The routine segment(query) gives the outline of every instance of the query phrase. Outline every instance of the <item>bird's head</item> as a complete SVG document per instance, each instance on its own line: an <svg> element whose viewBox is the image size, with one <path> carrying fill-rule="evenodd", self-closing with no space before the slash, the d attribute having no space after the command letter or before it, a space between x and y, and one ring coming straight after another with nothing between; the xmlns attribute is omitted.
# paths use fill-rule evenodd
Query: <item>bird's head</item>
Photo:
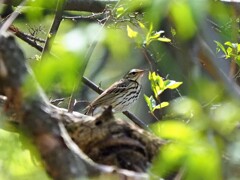
<svg viewBox="0 0 240 180"><path fill-rule="evenodd" d="M135 81L139 82L144 73L144 70L138 69L133 69L129 71L124 77L126 79L134 80Z"/></svg>

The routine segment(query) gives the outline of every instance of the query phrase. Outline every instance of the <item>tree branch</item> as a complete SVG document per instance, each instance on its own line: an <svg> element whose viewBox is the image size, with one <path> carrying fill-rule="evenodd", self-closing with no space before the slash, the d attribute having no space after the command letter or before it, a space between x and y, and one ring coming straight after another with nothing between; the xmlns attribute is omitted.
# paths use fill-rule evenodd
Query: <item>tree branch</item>
<svg viewBox="0 0 240 180"><path fill-rule="evenodd" d="M105 8L107 4L115 4L119 1L117 0L67 0L65 5L64 10L72 10L79 11L98 12L102 12ZM50 9L55 9L55 5L57 2L57 0L50 0L52 1L48 1L48 3L43 3L39 4L38 1L33 2L33 0L30 5L34 7ZM14 0L8 1L10 0L6 0L2 2L2 3L15 6L17 6L24 0Z"/></svg>
<svg viewBox="0 0 240 180"><path fill-rule="evenodd" d="M36 38L38 37L33 37L27 34L22 32L17 28L15 26L11 25L9 28L10 31L14 33L14 35L15 35L22 40L28 44L36 49L41 52L43 51L43 47L38 44L37 41L42 42L40 43L44 43L46 41L44 40Z"/></svg>
<svg viewBox="0 0 240 180"><path fill-rule="evenodd" d="M53 23L49 32L47 36L47 38L42 54L42 58L48 51L49 53L50 43L50 39L53 43L54 40L59 27L62 20L62 16L64 5L65 7L66 0L58 0L57 3L56 12Z"/></svg>

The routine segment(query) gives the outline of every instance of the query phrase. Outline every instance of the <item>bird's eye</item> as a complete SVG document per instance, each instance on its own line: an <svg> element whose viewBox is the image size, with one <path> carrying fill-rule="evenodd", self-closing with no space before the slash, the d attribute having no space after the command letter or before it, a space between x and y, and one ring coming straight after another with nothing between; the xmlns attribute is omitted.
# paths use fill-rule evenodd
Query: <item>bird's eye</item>
<svg viewBox="0 0 240 180"><path fill-rule="evenodd" d="M136 72L132 72L129 74L134 75L136 74Z"/></svg>

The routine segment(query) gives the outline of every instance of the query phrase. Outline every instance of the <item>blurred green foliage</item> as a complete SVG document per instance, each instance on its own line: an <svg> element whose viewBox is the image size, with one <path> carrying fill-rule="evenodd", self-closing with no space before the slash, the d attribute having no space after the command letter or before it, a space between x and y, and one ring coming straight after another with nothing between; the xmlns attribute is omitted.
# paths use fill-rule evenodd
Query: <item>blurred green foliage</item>
<svg viewBox="0 0 240 180"><path fill-rule="evenodd" d="M9 132L5 130L0 130L0 179L7 180L12 180L16 179L23 180L29 180L33 179L40 180L40 179L45 180L49 179L44 168L43 168L36 152L35 147L31 143L28 138L24 136L21 132L16 131L16 133ZM7 119L8 118L4 116L2 111L0 111L0 115L1 127L6 127ZM12 131L14 128L12 126Z"/></svg>
<svg viewBox="0 0 240 180"><path fill-rule="evenodd" d="M170 39L163 36L162 38L161 35L164 34L164 31L160 31L156 32L153 31L153 27L151 23L149 29L146 28L144 24L139 21L138 22L138 26L140 27L139 32L137 31L135 31L127 25L127 29L128 37L134 39L135 39L136 43L141 47L142 46L149 46L151 42L155 41L166 42L171 42L171 40Z"/></svg>
<svg viewBox="0 0 240 180"><path fill-rule="evenodd" d="M26 1L26 6L32 7L36 7L34 8L26 8L26 11L25 9L24 14L26 14L27 19L32 22L39 22L40 19L44 18L44 13L46 10L47 9L52 9L52 10L56 9L56 4L59 3L63 3L63 1L62 0L58 1L52 0L53 1L43 0L29 0L31 1ZM46 8L41 8L41 7L45 7ZM36 9L37 7L37 11Z"/></svg>
<svg viewBox="0 0 240 180"><path fill-rule="evenodd" d="M235 61L238 65L239 67L240 65L240 44L238 43L233 43L229 41L225 42L224 45L217 41L214 42L217 44L217 48L216 49L217 53L221 51L224 53L226 59L231 59Z"/></svg>
<svg viewBox="0 0 240 180"><path fill-rule="evenodd" d="M120 29L116 29L111 28L107 29L103 32L105 33L103 43L109 48L110 52L115 60L121 61L126 58L128 57L129 53L130 43L127 38L125 31L126 30ZM117 42L119 43L116 43Z"/></svg>
<svg viewBox="0 0 240 180"><path fill-rule="evenodd" d="M239 177L239 174L233 169L228 169L238 164L240 160L235 156L233 159L233 152L237 151L239 139L239 133L237 129L239 122L240 111L239 110L240 102L227 96L223 97L223 94L219 93L220 86L205 80L200 85L203 92L191 97L179 97L173 101L166 117L160 122L156 123L151 126L155 134L161 138L169 140L167 146L163 147L158 156L154 161L153 165L150 171L153 176L170 177L177 174L181 176L184 179L207 179L212 180L225 179L227 171L228 172L236 173L236 176L230 174L230 177L235 178Z"/></svg>
<svg viewBox="0 0 240 180"><path fill-rule="evenodd" d="M60 93L65 93L70 94L73 90L74 86L78 86L79 82L79 77L81 77L83 73L82 72L85 65L84 58L84 53L86 50L86 41L88 41L88 37L85 33L84 37L81 36L82 32L77 30L71 31L64 36L62 36L58 43L54 45L52 50L50 54L46 55L41 61L36 62L33 66L33 68L36 78L42 87L47 91L54 92L56 89ZM79 39L80 40L74 43L75 39ZM57 54L58 55L57 59L53 54Z"/></svg>
<svg viewBox="0 0 240 180"><path fill-rule="evenodd" d="M157 175L161 177L166 177L175 173L177 173L177 170L182 171L184 179L199 179L214 180L221 179L220 162L220 158L219 153L215 146L210 143L198 131L182 122L170 120L156 124L153 127L154 132L159 136L165 139L169 139L170 140L169 144L165 146L161 149L161 152L158 156L154 161L151 171L154 175Z"/></svg>
<svg viewBox="0 0 240 180"><path fill-rule="evenodd" d="M152 124L152 129L157 136L169 140L167 145L161 149L160 153L155 160L151 169L151 174L157 175L162 177L166 177L177 174L178 170L183 173L183 179L205 179L214 180L223 179L225 172L221 170L222 167L226 168L227 163L222 163L226 161L230 164L234 164L237 162L233 162L232 155L229 151L235 151L237 147L234 145L238 142L232 141L232 140L237 138L239 133L235 131L239 120L240 111L239 113L239 102L230 101L227 99L218 104L210 107L212 109L205 108L197 101L191 98L183 97L175 100L170 111L172 113L173 119L165 119L158 123Z"/></svg>

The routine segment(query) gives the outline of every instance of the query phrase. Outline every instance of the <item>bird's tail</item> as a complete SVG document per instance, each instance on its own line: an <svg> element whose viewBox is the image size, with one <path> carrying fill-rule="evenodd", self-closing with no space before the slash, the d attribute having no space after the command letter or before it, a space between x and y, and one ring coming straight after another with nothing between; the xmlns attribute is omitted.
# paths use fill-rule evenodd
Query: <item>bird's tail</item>
<svg viewBox="0 0 240 180"><path fill-rule="evenodd" d="M88 115L92 115L94 110L94 108L90 105L87 106L87 107L82 110L83 114Z"/></svg>

